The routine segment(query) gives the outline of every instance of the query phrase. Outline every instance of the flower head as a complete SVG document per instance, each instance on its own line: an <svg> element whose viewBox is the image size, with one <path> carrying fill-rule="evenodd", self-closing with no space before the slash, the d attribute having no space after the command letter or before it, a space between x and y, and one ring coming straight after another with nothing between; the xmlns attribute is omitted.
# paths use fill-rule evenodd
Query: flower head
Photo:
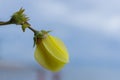
<svg viewBox="0 0 120 80"><path fill-rule="evenodd" d="M42 31L40 35L39 33L39 37L37 36L36 44L35 55L34 53L35 58L40 65L49 70L55 72L61 70L64 66L65 64L69 62L69 58L67 50L63 42L59 39L53 36L50 35L50 33L49 35L47 31Z"/></svg>
<svg viewBox="0 0 120 80"><path fill-rule="evenodd" d="M24 33L25 31L25 29L29 26L31 25L27 22L29 20L29 16L28 18L24 13L25 9L23 9L21 8L20 10L14 13L11 17L10 22L11 24L22 25L22 29Z"/></svg>

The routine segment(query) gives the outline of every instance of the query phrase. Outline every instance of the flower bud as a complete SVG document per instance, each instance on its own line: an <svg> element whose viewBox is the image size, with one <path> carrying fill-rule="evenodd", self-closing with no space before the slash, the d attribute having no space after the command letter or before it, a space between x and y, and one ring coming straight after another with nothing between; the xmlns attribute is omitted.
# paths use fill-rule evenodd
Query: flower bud
<svg viewBox="0 0 120 80"><path fill-rule="evenodd" d="M31 25L27 23L29 22L26 22L29 20L29 16L28 18L24 13L25 9L23 9L21 8L20 10L14 13L11 17L10 21L8 21L12 24L21 25L22 27L23 32L25 32L25 29L29 26Z"/></svg>
<svg viewBox="0 0 120 80"><path fill-rule="evenodd" d="M38 63L45 68L51 71L56 72L60 70L64 67L65 64L69 62L69 56L66 48L63 42L59 39L50 35L47 33L48 34L43 34L44 37L42 38L37 38L36 45L36 47L34 56Z"/></svg>

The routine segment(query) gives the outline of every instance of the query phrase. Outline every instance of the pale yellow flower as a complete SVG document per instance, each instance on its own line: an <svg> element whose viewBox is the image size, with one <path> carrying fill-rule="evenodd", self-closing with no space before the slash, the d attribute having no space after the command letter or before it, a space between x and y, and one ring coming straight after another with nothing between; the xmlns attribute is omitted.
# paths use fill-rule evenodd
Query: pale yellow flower
<svg viewBox="0 0 120 80"><path fill-rule="evenodd" d="M40 65L45 68L51 71L55 72L61 70L64 66L65 64L69 62L69 56L66 48L63 42L59 39L48 34L46 34L44 38L39 38L37 39L36 44L35 55L34 53L35 58Z"/></svg>

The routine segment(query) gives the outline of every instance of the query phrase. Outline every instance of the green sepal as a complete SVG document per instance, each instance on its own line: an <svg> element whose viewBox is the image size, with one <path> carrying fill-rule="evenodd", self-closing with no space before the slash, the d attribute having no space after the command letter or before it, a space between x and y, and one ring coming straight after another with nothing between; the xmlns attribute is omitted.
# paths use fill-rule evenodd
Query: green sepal
<svg viewBox="0 0 120 80"><path fill-rule="evenodd" d="M37 37L35 35L33 38L34 44L33 42L33 47L35 47L37 41Z"/></svg>
<svg viewBox="0 0 120 80"><path fill-rule="evenodd" d="M21 25L28 21L29 20L29 16L28 18L24 13L25 9L23 9L21 8L20 10L14 13L11 17L10 22L17 25Z"/></svg>
<svg viewBox="0 0 120 80"><path fill-rule="evenodd" d="M34 39L33 37L34 42L33 46L34 48L36 44L38 39L44 39L49 32L52 32L50 31L40 30L42 31L39 31L34 34Z"/></svg>
<svg viewBox="0 0 120 80"><path fill-rule="evenodd" d="M39 31L43 34L47 34L53 31L50 30L46 31L44 30Z"/></svg>
<svg viewBox="0 0 120 80"><path fill-rule="evenodd" d="M24 33L25 31L25 29L31 25L25 23L23 24L22 25L22 29Z"/></svg>

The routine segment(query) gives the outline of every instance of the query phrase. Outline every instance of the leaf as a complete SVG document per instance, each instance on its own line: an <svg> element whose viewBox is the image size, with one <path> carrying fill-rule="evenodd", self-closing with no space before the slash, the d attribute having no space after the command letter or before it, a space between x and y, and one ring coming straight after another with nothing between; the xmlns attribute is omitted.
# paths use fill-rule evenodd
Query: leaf
<svg viewBox="0 0 120 80"><path fill-rule="evenodd" d="M22 24L22 29L24 33L25 31L25 29L31 25L28 24Z"/></svg>

